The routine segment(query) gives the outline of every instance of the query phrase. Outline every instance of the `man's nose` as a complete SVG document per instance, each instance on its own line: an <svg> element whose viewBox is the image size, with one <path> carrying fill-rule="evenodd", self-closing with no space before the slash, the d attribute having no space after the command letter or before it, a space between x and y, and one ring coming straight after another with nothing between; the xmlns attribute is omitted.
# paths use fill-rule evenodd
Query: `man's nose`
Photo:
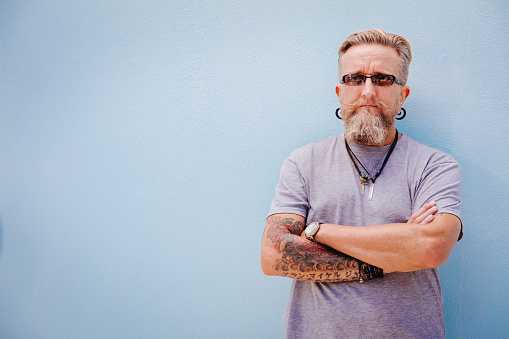
<svg viewBox="0 0 509 339"><path fill-rule="evenodd" d="M366 98L374 98L376 95L376 90L371 78L366 78L364 84L361 86L363 86L362 91L362 96Z"/></svg>

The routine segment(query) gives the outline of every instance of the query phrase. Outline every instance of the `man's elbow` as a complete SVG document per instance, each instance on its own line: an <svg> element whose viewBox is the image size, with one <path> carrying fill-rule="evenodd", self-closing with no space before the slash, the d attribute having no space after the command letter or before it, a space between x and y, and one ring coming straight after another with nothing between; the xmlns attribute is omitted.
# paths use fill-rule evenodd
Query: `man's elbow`
<svg viewBox="0 0 509 339"><path fill-rule="evenodd" d="M423 268L433 268L438 267L442 265L447 261L451 254L454 247L449 244L439 240L435 239L429 241L423 252L422 262Z"/></svg>
<svg viewBox="0 0 509 339"><path fill-rule="evenodd" d="M422 258L422 262L425 268L434 268L442 265L447 261L456 245L461 226L459 219L455 216L446 214L445 217L449 219L448 225L440 224L440 227L427 227L423 228Z"/></svg>
<svg viewBox="0 0 509 339"><path fill-rule="evenodd" d="M429 253L424 259L422 263L422 265L424 269L428 269L438 267L445 263L447 261L448 257L444 257L435 253Z"/></svg>
<svg viewBox="0 0 509 339"><path fill-rule="evenodd" d="M276 275L274 274L273 265L274 259L267 251L262 248L261 254L261 258L260 262L262 271L265 275L270 276Z"/></svg>
<svg viewBox="0 0 509 339"><path fill-rule="evenodd" d="M273 268L273 265L263 258L261 260L261 269L263 273L264 274L268 276L272 276L276 275Z"/></svg>
<svg viewBox="0 0 509 339"><path fill-rule="evenodd" d="M263 260L262 259L261 265L261 269L263 273L264 274L268 276L273 276L274 274L272 269L263 262Z"/></svg>

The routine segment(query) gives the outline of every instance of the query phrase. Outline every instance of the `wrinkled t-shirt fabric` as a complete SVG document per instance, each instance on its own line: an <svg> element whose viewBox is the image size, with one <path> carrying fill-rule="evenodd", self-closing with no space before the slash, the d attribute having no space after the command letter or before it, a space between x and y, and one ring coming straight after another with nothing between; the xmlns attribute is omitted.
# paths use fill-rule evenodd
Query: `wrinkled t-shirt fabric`
<svg viewBox="0 0 509 339"><path fill-rule="evenodd" d="M370 182L362 191L359 176L346 150L343 133L296 149L283 163L279 181L269 214L292 213L305 217L307 223L314 221L352 226L365 226L392 223L406 223L410 216L427 202L436 201L439 213L449 213L460 217L460 193L461 171L459 164L448 154L416 141L405 135L400 138L381 174L374 184ZM293 280L288 304L283 317L286 338L445 338L445 327L443 317L443 305L438 268L410 272L385 274L384 278L363 282L319 283ZM389 146L370 146L348 143L352 150L366 169L379 169L383 160L376 164Z"/></svg>

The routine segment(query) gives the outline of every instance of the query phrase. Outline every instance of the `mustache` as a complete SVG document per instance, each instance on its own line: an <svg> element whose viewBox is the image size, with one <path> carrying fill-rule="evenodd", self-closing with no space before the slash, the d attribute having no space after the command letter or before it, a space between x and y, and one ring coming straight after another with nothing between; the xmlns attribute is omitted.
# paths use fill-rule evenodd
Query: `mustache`
<svg viewBox="0 0 509 339"><path fill-rule="evenodd" d="M339 100L340 104L346 106L357 108L359 108L366 105L373 106L374 106L380 109L392 109L399 108L399 106L390 107L384 103L382 102L367 101L363 101L351 104L347 104Z"/></svg>

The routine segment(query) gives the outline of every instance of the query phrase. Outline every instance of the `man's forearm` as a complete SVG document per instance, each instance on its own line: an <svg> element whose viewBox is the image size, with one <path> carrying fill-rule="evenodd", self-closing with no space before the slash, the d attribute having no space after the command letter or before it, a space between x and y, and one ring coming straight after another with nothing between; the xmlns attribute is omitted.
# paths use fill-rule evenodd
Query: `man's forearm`
<svg viewBox="0 0 509 339"><path fill-rule="evenodd" d="M411 271L435 267L444 263L450 255L458 237L460 226L459 218L449 214L435 215L434 220L428 224L391 224L372 226L353 227L329 224L321 225L320 230L315 236L316 241L356 258L389 271Z"/></svg>
<svg viewBox="0 0 509 339"><path fill-rule="evenodd" d="M307 240L299 235L305 227L303 218L298 216L292 217L273 215L268 218L262 242L262 268L266 274L287 277L297 280L302 280L320 282L338 282L360 280L359 271L359 261L351 257L323 245Z"/></svg>
<svg viewBox="0 0 509 339"><path fill-rule="evenodd" d="M382 268L387 271L409 271L427 268L412 259L421 257L418 252L420 247L417 240L405 235L410 231L407 224L389 224L385 225L353 227L347 226L328 224L322 224L319 231L315 236L316 241L332 248L338 251L343 251L349 255L354 256L358 259ZM413 238L419 238L415 234Z"/></svg>

